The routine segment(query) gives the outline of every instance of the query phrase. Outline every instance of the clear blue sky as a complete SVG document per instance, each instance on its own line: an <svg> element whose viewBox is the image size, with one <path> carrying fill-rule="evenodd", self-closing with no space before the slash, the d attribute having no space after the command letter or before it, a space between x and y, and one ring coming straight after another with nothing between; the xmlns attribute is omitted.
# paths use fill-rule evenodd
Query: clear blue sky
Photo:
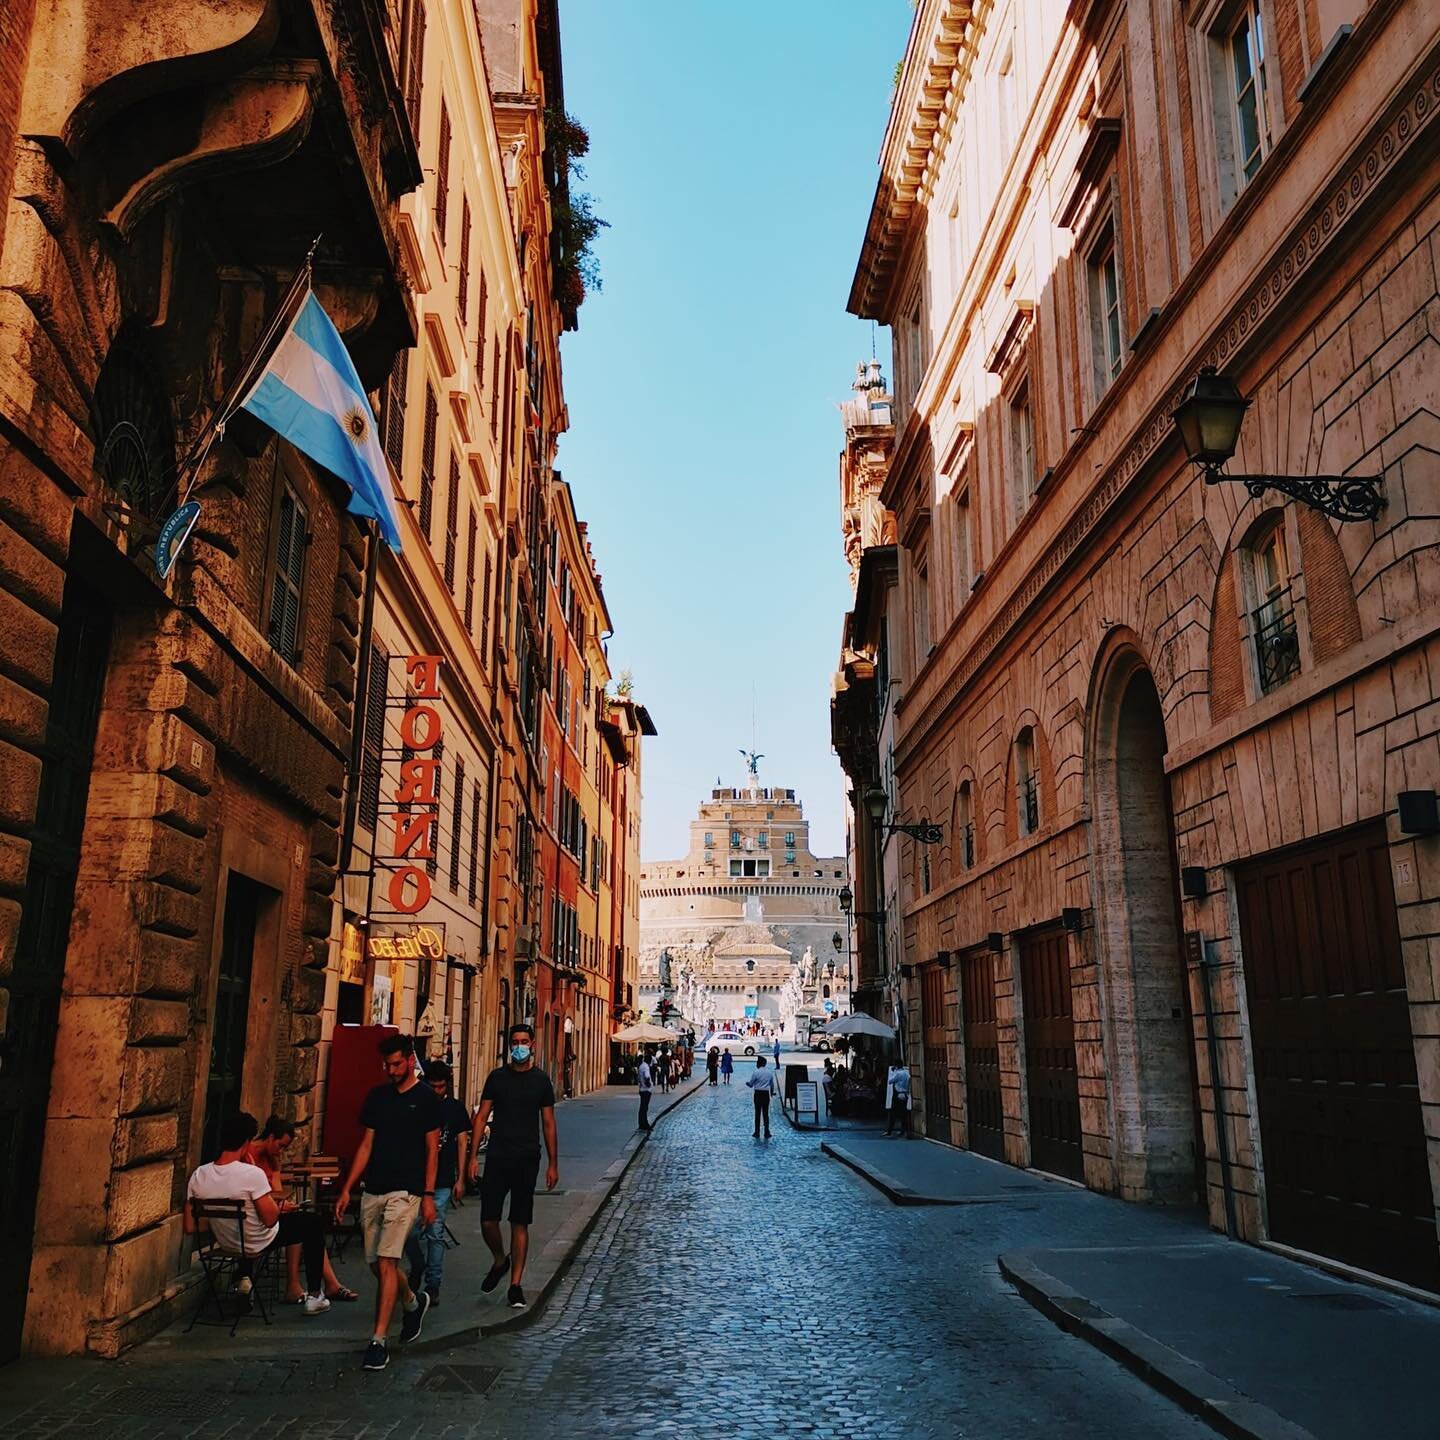
<svg viewBox="0 0 1440 1440"><path fill-rule="evenodd" d="M895 62L901 57L913 12L907 0L560 0L566 107L591 133L587 189L610 224L597 243L604 291L587 299L562 355L571 430L560 442L559 464L589 527L615 629L609 652L614 673L628 668L660 731L644 752L643 855L658 859L684 853L687 823L715 783L740 784L753 723L762 784L793 786L805 806L819 853L843 854L843 779L829 742L829 693L849 594L838 523L837 460L841 439L836 403L847 397L856 362L870 354L871 329L844 310L875 184Z"/></svg>

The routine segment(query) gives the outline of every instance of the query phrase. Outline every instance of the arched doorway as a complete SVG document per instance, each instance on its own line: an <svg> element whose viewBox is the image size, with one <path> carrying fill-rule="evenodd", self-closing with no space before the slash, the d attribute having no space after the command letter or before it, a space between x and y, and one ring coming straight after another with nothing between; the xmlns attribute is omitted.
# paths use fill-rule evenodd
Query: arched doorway
<svg viewBox="0 0 1440 1440"><path fill-rule="evenodd" d="M1169 787L1164 768L1166 741L1163 711L1152 676L1136 652L1125 649L1112 658L1099 688L1092 783L1100 962L1106 1005L1106 1042L1119 1188L1127 1199L1189 1204L1203 1192L1204 1165L1189 991L1183 958Z"/></svg>

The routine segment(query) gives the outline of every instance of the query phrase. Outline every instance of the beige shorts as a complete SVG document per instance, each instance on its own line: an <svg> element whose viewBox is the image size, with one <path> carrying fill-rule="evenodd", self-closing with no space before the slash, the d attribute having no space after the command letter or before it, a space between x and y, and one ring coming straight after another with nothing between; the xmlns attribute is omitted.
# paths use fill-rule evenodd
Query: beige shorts
<svg viewBox="0 0 1440 1440"><path fill-rule="evenodd" d="M372 1265L380 1258L399 1259L403 1257L405 1242L416 1220L421 1202L420 1196L401 1191L376 1194L363 1194L361 1198L361 1222L366 1262Z"/></svg>

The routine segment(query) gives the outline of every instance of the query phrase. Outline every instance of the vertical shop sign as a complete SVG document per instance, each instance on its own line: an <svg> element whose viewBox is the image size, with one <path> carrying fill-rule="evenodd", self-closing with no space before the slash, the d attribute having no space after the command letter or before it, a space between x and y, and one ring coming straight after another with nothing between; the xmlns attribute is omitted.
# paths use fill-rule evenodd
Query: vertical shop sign
<svg viewBox="0 0 1440 1440"><path fill-rule="evenodd" d="M440 799L440 763L434 754L443 736L443 722L436 702L441 701L440 674L444 658L434 655L411 655L403 661L409 685L401 717L400 736L406 755L400 763L393 799L395 807L387 893L391 912L412 916L425 908L431 897L431 884L426 868L413 862L434 858Z"/></svg>

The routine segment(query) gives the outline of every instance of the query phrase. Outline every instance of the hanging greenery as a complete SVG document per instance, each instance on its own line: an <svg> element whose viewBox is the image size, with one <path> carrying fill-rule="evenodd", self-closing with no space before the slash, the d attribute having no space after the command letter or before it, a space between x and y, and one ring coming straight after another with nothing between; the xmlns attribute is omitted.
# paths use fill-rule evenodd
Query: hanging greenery
<svg viewBox="0 0 1440 1440"><path fill-rule="evenodd" d="M601 230L610 223L596 215L594 197L575 187L586 178L582 160L591 146L588 132L575 118L556 108L548 108L544 114L547 142L558 167L566 169L570 183L565 194L552 195L552 216L556 246L554 277L556 299L567 309L578 309L589 292L599 293L602 287L598 258L592 247Z"/></svg>

